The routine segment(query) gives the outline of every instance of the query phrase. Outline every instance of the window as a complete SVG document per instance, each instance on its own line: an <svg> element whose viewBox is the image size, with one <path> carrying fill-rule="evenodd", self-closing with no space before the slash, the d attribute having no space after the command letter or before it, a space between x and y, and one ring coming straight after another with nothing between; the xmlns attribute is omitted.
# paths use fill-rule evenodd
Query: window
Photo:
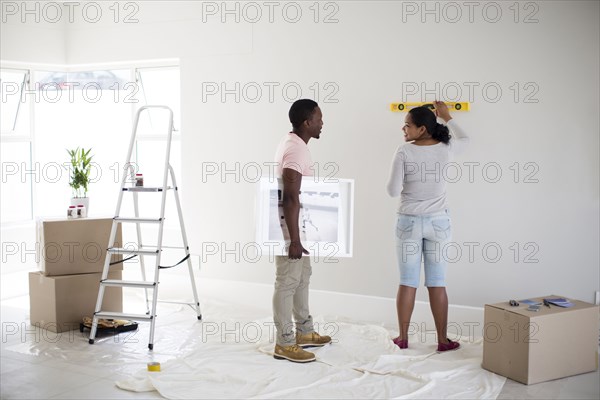
<svg viewBox="0 0 600 400"><path fill-rule="evenodd" d="M71 88L74 90L87 90L91 88L102 90L122 90L129 76L129 70L118 70L114 71L108 70L100 70L97 71L57 72L59 71L47 72L42 75L37 83L42 90L54 90Z"/></svg>
<svg viewBox="0 0 600 400"><path fill-rule="evenodd" d="M90 201L90 214L95 215L113 215L119 183L119 166L123 165L129 141L131 122L132 103L125 100L124 83L131 81L132 69L115 69L113 70L93 70L69 72L51 71L35 71L34 77L40 92L40 101L36 103L35 124L36 129L35 142L35 159L42 172L42 179L36 185L36 199L35 216L64 216L72 194L69 184L70 176L68 149L82 148L91 149L92 159L91 183L88 190Z"/></svg>
<svg viewBox="0 0 600 400"><path fill-rule="evenodd" d="M79 147L92 148L93 159L92 181L88 191L91 215L114 215L117 193L131 134L133 113L142 105L153 104L167 105L174 110L174 127L179 127L179 66L168 67L91 69L70 71L1 68L2 100L1 114L2 128L2 165L1 224L31 220L37 216L52 217L65 215L71 194L67 149ZM142 120L133 161L139 163L147 185L162 181L162 171L166 145L166 117L154 112ZM173 137L170 158L180 184L181 149L179 131L175 130ZM149 205L145 211L142 207L140 212L150 216L157 214L160 208Z"/></svg>

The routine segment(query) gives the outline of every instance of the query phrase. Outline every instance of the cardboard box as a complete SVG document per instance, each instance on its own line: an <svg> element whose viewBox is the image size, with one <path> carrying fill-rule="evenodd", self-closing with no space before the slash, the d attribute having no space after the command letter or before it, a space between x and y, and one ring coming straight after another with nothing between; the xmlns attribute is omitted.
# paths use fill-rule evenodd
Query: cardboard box
<svg viewBox="0 0 600 400"><path fill-rule="evenodd" d="M84 316L93 316L95 309L101 276L101 273L55 276L46 276L39 272L30 272L29 277L30 309L30 321L32 325L38 325L42 328L58 333L69 330L77 329ZM104 296L102 310L106 311L123 312L122 287L107 287ZM121 279L122 271L110 271L108 279Z"/></svg>
<svg viewBox="0 0 600 400"><path fill-rule="evenodd" d="M599 311L598 306L580 301L569 299L575 305L569 309L552 305L548 308L542 305L537 312L527 311L528 305L522 303L514 308L507 302L485 305L484 328L483 368L522 383L532 384L588 372L595 371L598 367ZM551 295L532 299L541 303L544 298L565 297L563 296Z"/></svg>
<svg viewBox="0 0 600 400"><path fill-rule="evenodd" d="M48 276L54 276L102 272L104 264L113 220L109 218L81 218L79 219L42 219L37 221L37 255L38 269ZM118 225L115 248L122 242L121 224ZM121 255L111 255L111 262L123 259ZM122 264L113 266L110 270L122 270Z"/></svg>

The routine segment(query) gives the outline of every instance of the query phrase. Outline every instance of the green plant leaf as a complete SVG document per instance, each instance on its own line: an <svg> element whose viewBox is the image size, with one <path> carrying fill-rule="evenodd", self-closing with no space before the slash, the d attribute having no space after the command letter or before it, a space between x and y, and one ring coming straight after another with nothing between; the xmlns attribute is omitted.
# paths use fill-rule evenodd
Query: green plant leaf
<svg viewBox="0 0 600 400"><path fill-rule="evenodd" d="M88 186L90 182L91 166L91 161L93 156L89 156L92 149L90 147L87 151L83 148L78 147L73 150L66 149L71 159L70 161L72 168L69 186L73 189L74 197L83 197L87 196Z"/></svg>

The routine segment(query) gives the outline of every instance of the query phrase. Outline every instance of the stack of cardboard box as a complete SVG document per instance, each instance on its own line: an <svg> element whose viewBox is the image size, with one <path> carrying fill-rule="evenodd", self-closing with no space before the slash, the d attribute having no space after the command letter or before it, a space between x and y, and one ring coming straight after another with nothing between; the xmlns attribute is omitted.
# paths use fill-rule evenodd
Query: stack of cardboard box
<svg viewBox="0 0 600 400"><path fill-rule="evenodd" d="M57 333L78 328L84 316L93 316L94 312L112 224L112 218L84 218L80 219L45 219L37 221L37 260L40 271L29 273L30 313L31 324ZM108 287L105 293L102 309L122 313L122 287ZM108 279L122 279L122 263L111 267ZM118 226L116 243L122 243L121 227ZM121 260L121 256L113 255L111 261Z"/></svg>

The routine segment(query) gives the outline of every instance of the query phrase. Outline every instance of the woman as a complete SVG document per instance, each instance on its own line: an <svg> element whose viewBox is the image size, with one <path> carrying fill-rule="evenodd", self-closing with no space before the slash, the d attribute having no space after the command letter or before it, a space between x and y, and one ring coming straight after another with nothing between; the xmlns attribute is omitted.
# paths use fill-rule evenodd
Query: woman
<svg viewBox="0 0 600 400"><path fill-rule="evenodd" d="M460 344L447 338L448 300L445 285L447 262L444 258L444 246L451 241L451 222L446 201L446 183L444 179L445 167L453 155L460 151L468 143L468 138L452 118L444 102L434 101L434 111L426 107L413 108L408 112L403 129L406 144L399 147L394 157L387 189L390 196L395 197L400 196L400 201L396 231L397 253L400 272L400 284L397 295L397 311L399 323L399 336L392 341L402 349L408 348L408 329L415 301L416 291L420 281L421 258L424 257L425 285L428 289L430 304L436 327L438 342L438 352L458 349ZM446 125L437 123L437 117L445 121ZM454 135L450 135L449 128Z"/></svg>

